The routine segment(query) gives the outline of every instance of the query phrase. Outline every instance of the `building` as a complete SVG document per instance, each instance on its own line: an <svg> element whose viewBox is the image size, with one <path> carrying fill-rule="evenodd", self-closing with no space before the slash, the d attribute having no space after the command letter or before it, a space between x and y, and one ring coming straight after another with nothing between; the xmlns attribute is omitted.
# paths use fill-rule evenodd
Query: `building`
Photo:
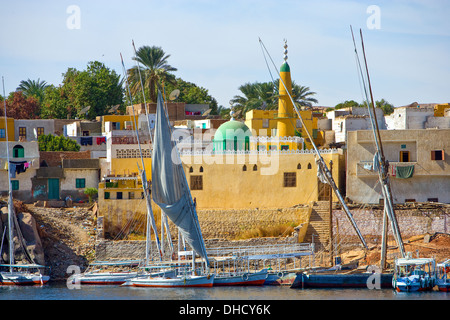
<svg viewBox="0 0 450 320"><path fill-rule="evenodd" d="M334 132L335 140L334 142L339 143L347 143L347 138L348 132L352 131L361 130L371 130L372 128L371 120L369 115L369 111L367 108L359 107L349 107L351 108L346 108L330 111L327 114L327 118L331 120L331 128ZM376 108L376 116L379 129L382 130L386 129L386 125L383 111L379 108Z"/></svg>
<svg viewBox="0 0 450 320"><path fill-rule="evenodd" d="M432 202L450 203L450 157L448 153L450 149L450 129L410 129L408 130L384 130L380 131L383 150L386 158L389 162L389 174L394 203L434 201ZM347 197L351 200L358 203L379 203L382 198L377 172L373 170L373 159L375 151L373 131L354 131L348 133L347 160Z"/></svg>
<svg viewBox="0 0 450 320"><path fill-rule="evenodd" d="M384 117L386 118L387 128L390 130L423 129L445 129L450 128L450 123L449 104L437 104L433 103L429 104L419 104L415 102L409 105L400 107L396 107L391 115Z"/></svg>
<svg viewBox="0 0 450 320"><path fill-rule="evenodd" d="M37 141L29 142L9 141L11 142L0 142L0 193L5 197L8 193L8 174L10 172L13 197L25 201L32 201L33 197L32 188L32 180L36 173L39 167L39 156L38 145ZM7 147L9 150L9 165L7 159Z"/></svg>

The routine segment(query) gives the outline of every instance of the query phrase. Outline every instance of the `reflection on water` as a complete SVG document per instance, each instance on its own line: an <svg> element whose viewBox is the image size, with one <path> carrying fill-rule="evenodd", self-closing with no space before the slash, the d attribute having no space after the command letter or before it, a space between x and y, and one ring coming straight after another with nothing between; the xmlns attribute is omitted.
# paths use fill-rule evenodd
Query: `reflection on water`
<svg viewBox="0 0 450 320"><path fill-rule="evenodd" d="M37 286L25 287L4 286L0 288L0 300L121 300L249 300L369 300L450 300L450 293L438 292L399 293L391 289L372 290L366 289L292 289L288 287L267 286L251 287L223 287L201 288L141 288L114 286L81 286L81 289L68 289L64 281L59 283L50 283L41 287Z"/></svg>

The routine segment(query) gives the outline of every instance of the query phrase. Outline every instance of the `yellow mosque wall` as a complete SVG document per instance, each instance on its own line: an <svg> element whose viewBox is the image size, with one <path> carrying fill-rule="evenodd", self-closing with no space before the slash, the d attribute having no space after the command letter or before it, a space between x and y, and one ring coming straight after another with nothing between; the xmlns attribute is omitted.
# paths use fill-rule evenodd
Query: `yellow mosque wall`
<svg viewBox="0 0 450 320"><path fill-rule="evenodd" d="M320 183L317 177L317 168L314 153L296 154L282 154L276 153L265 157L261 156L252 158L248 155L224 155L221 164L202 161L195 158L200 156L183 156L182 160L187 179L190 186L192 197L196 198L198 209L224 209L285 208L300 204L306 204L319 199L319 188ZM321 154L328 166L329 161L333 160L333 168L332 173L337 185L341 186L344 179L343 166L344 156L342 151L329 154ZM335 195L333 201L337 201Z"/></svg>

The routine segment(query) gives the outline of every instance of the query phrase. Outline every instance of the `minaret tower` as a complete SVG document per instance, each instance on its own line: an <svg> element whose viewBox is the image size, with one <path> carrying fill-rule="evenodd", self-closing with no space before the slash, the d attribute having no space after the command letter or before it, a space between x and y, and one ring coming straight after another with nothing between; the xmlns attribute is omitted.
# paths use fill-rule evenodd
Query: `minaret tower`
<svg viewBox="0 0 450 320"><path fill-rule="evenodd" d="M292 83L291 79L290 68L287 62L288 56L287 57L288 49L287 41L285 39L284 52L284 62L280 69L279 94L278 110L277 121L277 137L290 136L295 136L295 132L294 109L290 98L287 92L292 96Z"/></svg>

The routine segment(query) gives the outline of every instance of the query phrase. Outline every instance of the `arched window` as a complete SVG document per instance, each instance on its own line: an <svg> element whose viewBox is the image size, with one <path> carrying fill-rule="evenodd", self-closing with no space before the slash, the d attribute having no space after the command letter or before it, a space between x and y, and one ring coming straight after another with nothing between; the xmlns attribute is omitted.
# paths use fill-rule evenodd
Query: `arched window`
<svg viewBox="0 0 450 320"><path fill-rule="evenodd" d="M193 168L191 167L190 166L189 172L192 173L193 172Z"/></svg>
<svg viewBox="0 0 450 320"><path fill-rule="evenodd" d="M253 171L257 171L257 166L256 163L253 167Z"/></svg>
<svg viewBox="0 0 450 320"><path fill-rule="evenodd" d="M201 166L199 170L199 172L203 172L203 167Z"/></svg>
<svg viewBox="0 0 450 320"><path fill-rule="evenodd" d="M308 163L308 167L306 168L311 169L312 169L312 167L311 163Z"/></svg>
<svg viewBox="0 0 450 320"><path fill-rule="evenodd" d="M246 165L244 165L242 170L245 171L247 171L247 169Z"/></svg>
<svg viewBox="0 0 450 320"><path fill-rule="evenodd" d="M301 169L301 165L302 164L298 163L297 168L298 169L300 170Z"/></svg>
<svg viewBox="0 0 450 320"><path fill-rule="evenodd" d="M15 147L14 145L13 152L13 157L16 158L23 158L24 156L24 148L20 145L16 145Z"/></svg>

